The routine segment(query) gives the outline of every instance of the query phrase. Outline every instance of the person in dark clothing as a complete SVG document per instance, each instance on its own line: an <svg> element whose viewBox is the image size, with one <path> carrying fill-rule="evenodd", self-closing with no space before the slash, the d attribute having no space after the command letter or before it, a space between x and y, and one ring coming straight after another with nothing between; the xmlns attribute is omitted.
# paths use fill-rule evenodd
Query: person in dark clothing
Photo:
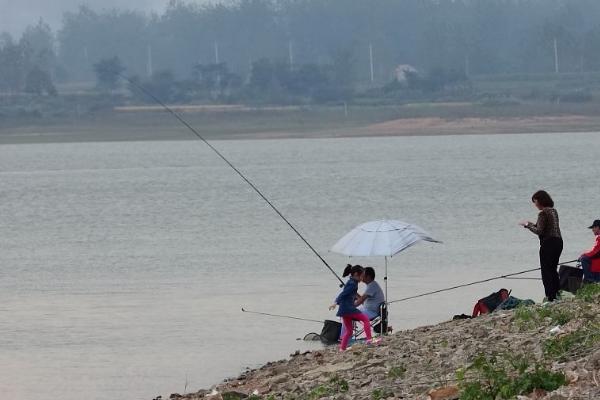
<svg viewBox="0 0 600 400"><path fill-rule="evenodd" d="M533 204L540 210L536 223L524 221L519 224L538 236L540 241L540 246L539 255L542 279L547 300L554 301L557 297L559 289L559 277L557 268L563 247L563 242L559 226L559 218L552 199L546 191L540 190L533 194L532 199Z"/></svg>

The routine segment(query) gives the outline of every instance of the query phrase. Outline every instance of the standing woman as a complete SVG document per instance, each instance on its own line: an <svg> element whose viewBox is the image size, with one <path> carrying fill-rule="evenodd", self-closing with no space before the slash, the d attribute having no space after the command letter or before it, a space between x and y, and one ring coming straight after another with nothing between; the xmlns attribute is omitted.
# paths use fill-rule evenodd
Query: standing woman
<svg viewBox="0 0 600 400"><path fill-rule="evenodd" d="M536 224L526 221L519 223L525 228L538 235L540 242L540 247L539 254L542 279L547 300L552 302L556 299L559 289L559 279L557 268L563 247L563 242L559 226L559 218L552 199L546 191L540 190L533 194L532 201L536 207L540 210Z"/></svg>
<svg viewBox="0 0 600 400"><path fill-rule="evenodd" d="M337 316L342 318L344 329L340 346L340 351L345 351L353 331L352 320L360 320L364 326L364 331L367 338L367 343L371 343L371 329L368 317L357 309L355 305L355 300L357 296L358 284L363 273L363 268L358 265L347 267L343 276L351 275L346 283L342 291L337 297L334 304L330 306L330 311L339 305Z"/></svg>

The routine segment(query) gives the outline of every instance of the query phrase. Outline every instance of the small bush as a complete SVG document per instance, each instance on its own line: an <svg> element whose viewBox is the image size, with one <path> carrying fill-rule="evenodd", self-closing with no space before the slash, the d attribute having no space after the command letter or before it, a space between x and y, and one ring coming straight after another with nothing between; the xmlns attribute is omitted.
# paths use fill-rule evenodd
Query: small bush
<svg viewBox="0 0 600 400"><path fill-rule="evenodd" d="M344 393L349 390L349 386L348 382L344 379L337 376L333 376L327 384L323 384L318 386L314 388L308 393L300 397L303 399L310 400L314 400L319 399L323 397L330 396L334 395L338 393Z"/></svg>
<svg viewBox="0 0 600 400"><path fill-rule="evenodd" d="M514 317L517 327L521 330L528 330L533 329L541 325L547 325L546 319L550 319L550 324L555 325L564 325L575 317L572 312L568 310L555 307L534 307L526 306L524 307L518 307L515 312Z"/></svg>
<svg viewBox="0 0 600 400"><path fill-rule="evenodd" d="M540 318L544 319L549 318L552 324L564 325L572 319L574 318L573 313L564 309L561 309L553 307L547 307L543 308L539 308L538 311Z"/></svg>
<svg viewBox="0 0 600 400"><path fill-rule="evenodd" d="M390 368L388 372L388 377L395 379L400 378L404 378L405 375L407 370L405 366L401 365L399 366L395 366Z"/></svg>
<svg viewBox="0 0 600 400"><path fill-rule="evenodd" d="M391 396L393 394L388 390L383 388L379 388L372 391L371 398L373 400L381 400Z"/></svg>
<svg viewBox="0 0 600 400"><path fill-rule="evenodd" d="M533 328L537 322L537 315L533 307L526 306L524 307L519 306L515 311L514 315L514 319L517 325L520 330L527 330Z"/></svg>
<svg viewBox="0 0 600 400"><path fill-rule="evenodd" d="M548 358L564 361L574 354L586 353L599 342L600 344L600 323L591 322L579 329L565 335L559 336L546 340L543 344L544 355Z"/></svg>
<svg viewBox="0 0 600 400"><path fill-rule="evenodd" d="M223 400L240 400L244 397L243 396L237 393L233 392L228 392L230 393L223 393L222 396Z"/></svg>
<svg viewBox="0 0 600 400"><path fill-rule="evenodd" d="M592 302L596 300L596 298L600 297L600 284L596 283L584 284L576 293L576 298L583 300L587 302Z"/></svg>
<svg viewBox="0 0 600 400"><path fill-rule="evenodd" d="M515 357L511 356L489 356L479 355L471 365L464 370L456 371L460 390L460 400L483 400L512 399L519 395L532 393L535 389L543 389L550 392L567 383L564 374L550 371L541 364L535 363L532 367L524 356Z"/></svg>
<svg viewBox="0 0 600 400"><path fill-rule="evenodd" d="M336 392L346 392L349 390L349 386L348 382L344 379L337 376L335 376L331 378L329 383Z"/></svg>
<svg viewBox="0 0 600 400"><path fill-rule="evenodd" d="M383 393L381 389L375 389L372 393L372 397L371 395L372 400L379 400L383 398Z"/></svg>
<svg viewBox="0 0 600 400"><path fill-rule="evenodd" d="M326 385L319 385L311 390L308 395L308 399L313 400L320 399L320 398L334 394L333 390L328 386Z"/></svg>

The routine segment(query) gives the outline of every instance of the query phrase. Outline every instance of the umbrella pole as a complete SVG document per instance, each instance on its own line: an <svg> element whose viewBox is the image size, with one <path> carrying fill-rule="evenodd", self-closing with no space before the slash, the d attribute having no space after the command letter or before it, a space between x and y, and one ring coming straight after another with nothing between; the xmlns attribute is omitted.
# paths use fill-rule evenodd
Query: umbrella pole
<svg viewBox="0 0 600 400"><path fill-rule="evenodd" d="M381 310L380 309L381 323L381 327L380 336L383 335L387 335L387 332L384 332L383 316L383 312L387 313L388 301L388 286L387 261L387 257L388 256L384 257L385 261L385 275L384 279L385 287L385 311ZM387 323L386 325L386 331L387 329Z"/></svg>
<svg viewBox="0 0 600 400"><path fill-rule="evenodd" d="M387 262L387 256L383 258L385 258L385 275L384 279L385 285L385 300L387 306L388 296L388 281Z"/></svg>

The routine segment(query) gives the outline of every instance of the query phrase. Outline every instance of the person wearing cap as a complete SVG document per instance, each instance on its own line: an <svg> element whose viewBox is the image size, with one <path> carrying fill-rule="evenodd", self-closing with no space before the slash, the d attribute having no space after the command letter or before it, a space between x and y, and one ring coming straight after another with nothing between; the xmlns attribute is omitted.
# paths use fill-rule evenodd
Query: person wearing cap
<svg viewBox="0 0 600 400"><path fill-rule="evenodd" d="M590 250L582 254L579 259L583 269L584 275L584 282L600 282L600 220L595 220L589 228L595 236L595 244Z"/></svg>

